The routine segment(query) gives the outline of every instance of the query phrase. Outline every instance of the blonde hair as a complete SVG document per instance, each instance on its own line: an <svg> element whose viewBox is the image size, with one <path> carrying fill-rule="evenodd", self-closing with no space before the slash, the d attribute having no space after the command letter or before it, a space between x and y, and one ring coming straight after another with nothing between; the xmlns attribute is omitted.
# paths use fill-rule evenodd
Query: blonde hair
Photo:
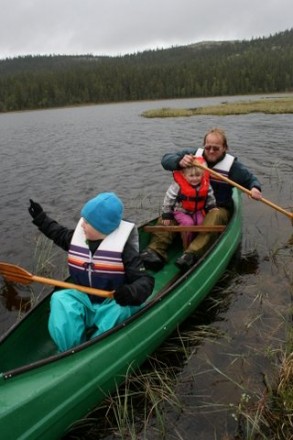
<svg viewBox="0 0 293 440"><path fill-rule="evenodd" d="M197 171L198 174L202 175L204 172L204 170L200 168L195 165L192 165L188 166L182 169L183 174L186 175L190 175L193 170Z"/></svg>

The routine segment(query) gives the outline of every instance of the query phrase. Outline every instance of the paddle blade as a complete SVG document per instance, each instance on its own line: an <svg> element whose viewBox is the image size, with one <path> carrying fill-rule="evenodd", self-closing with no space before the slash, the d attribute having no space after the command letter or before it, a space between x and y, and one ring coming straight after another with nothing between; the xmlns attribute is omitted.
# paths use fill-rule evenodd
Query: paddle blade
<svg viewBox="0 0 293 440"><path fill-rule="evenodd" d="M7 280L10 281L23 284L25 285L29 284L33 282L32 276L29 272L24 269L12 264L0 262L0 275Z"/></svg>

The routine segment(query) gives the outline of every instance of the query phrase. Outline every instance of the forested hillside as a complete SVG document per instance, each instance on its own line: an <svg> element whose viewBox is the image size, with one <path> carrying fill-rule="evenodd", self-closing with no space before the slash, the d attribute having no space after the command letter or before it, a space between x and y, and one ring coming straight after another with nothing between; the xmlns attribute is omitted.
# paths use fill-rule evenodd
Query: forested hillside
<svg viewBox="0 0 293 440"><path fill-rule="evenodd" d="M283 92L293 91L293 27L292 29L264 38L253 39L248 41L205 42L192 45L147 51L140 53L116 57L98 57L90 55L76 56L29 56L0 60L0 112L94 103L116 102L120 101L229 95Z"/></svg>

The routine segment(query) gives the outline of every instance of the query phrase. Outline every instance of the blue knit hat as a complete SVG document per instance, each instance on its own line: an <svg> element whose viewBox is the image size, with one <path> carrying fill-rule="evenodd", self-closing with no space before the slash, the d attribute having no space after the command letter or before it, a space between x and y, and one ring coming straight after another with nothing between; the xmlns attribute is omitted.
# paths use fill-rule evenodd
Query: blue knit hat
<svg viewBox="0 0 293 440"><path fill-rule="evenodd" d="M87 202L83 207L81 211L81 216L95 229L103 234L107 235L117 229L122 219L123 211L123 204L121 200L117 197L115 193L110 192L106 193L102 193Z"/></svg>

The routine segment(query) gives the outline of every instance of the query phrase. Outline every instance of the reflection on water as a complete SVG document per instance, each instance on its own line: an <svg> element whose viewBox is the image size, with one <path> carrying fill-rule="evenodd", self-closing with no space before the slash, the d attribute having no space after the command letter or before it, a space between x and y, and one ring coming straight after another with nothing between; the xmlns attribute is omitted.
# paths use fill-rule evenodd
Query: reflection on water
<svg viewBox="0 0 293 440"><path fill-rule="evenodd" d="M242 250L242 246L240 246L235 256L233 261L235 265L235 269L236 271L239 275L252 274L256 274L258 271L260 262L259 259L259 255L256 249L252 250L244 251Z"/></svg>
<svg viewBox="0 0 293 440"><path fill-rule="evenodd" d="M166 106L191 107L238 99L240 97L216 98L116 104L0 115L1 145L0 177L2 208L0 221L1 237L0 260L19 265L32 272L37 266L34 253L38 231L32 224L27 210L30 197L40 203L49 215L68 227L74 227L85 200L104 190L115 190L125 203L125 216L139 224L159 214L163 197L171 179L170 173L163 171L160 162L163 154L187 146L201 146L204 133L214 126L222 127L227 134L231 154L235 155L259 177L266 198L287 209L293 208L292 149L287 146L292 144L293 134L292 115L203 116L191 118L145 119L139 116L144 110ZM243 196L244 218L242 245L225 276L208 298L179 330L184 336L175 341L176 351L184 355L172 364L178 368L174 389L183 406L179 414L172 408L166 406L164 416L167 422L166 440L174 439L174 431L185 440L221 438L235 431L235 423L229 411L229 405L238 402L243 389L263 391L262 373L272 371L270 354L279 348L284 338L284 323L289 312L292 290L292 225L289 219L262 203L253 201ZM25 292L17 286L16 292L2 287L0 294L0 332L4 333L19 317L19 307L29 307L30 292ZM58 262L49 276L60 279L59 252L51 261ZM157 354L166 349L171 342L167 341ZM105 432L105 439L117 438Z"/></svg>
<svg viewBox="0 0 293 440"><path fill-rule="evenodd" d="M16 285L3 279L0 289L0 298L2 304L8 312L17 312L19 317L23 316L31 307L32 303L31 292L29 292L27 288L24 289L22 285Z"/></svg>

